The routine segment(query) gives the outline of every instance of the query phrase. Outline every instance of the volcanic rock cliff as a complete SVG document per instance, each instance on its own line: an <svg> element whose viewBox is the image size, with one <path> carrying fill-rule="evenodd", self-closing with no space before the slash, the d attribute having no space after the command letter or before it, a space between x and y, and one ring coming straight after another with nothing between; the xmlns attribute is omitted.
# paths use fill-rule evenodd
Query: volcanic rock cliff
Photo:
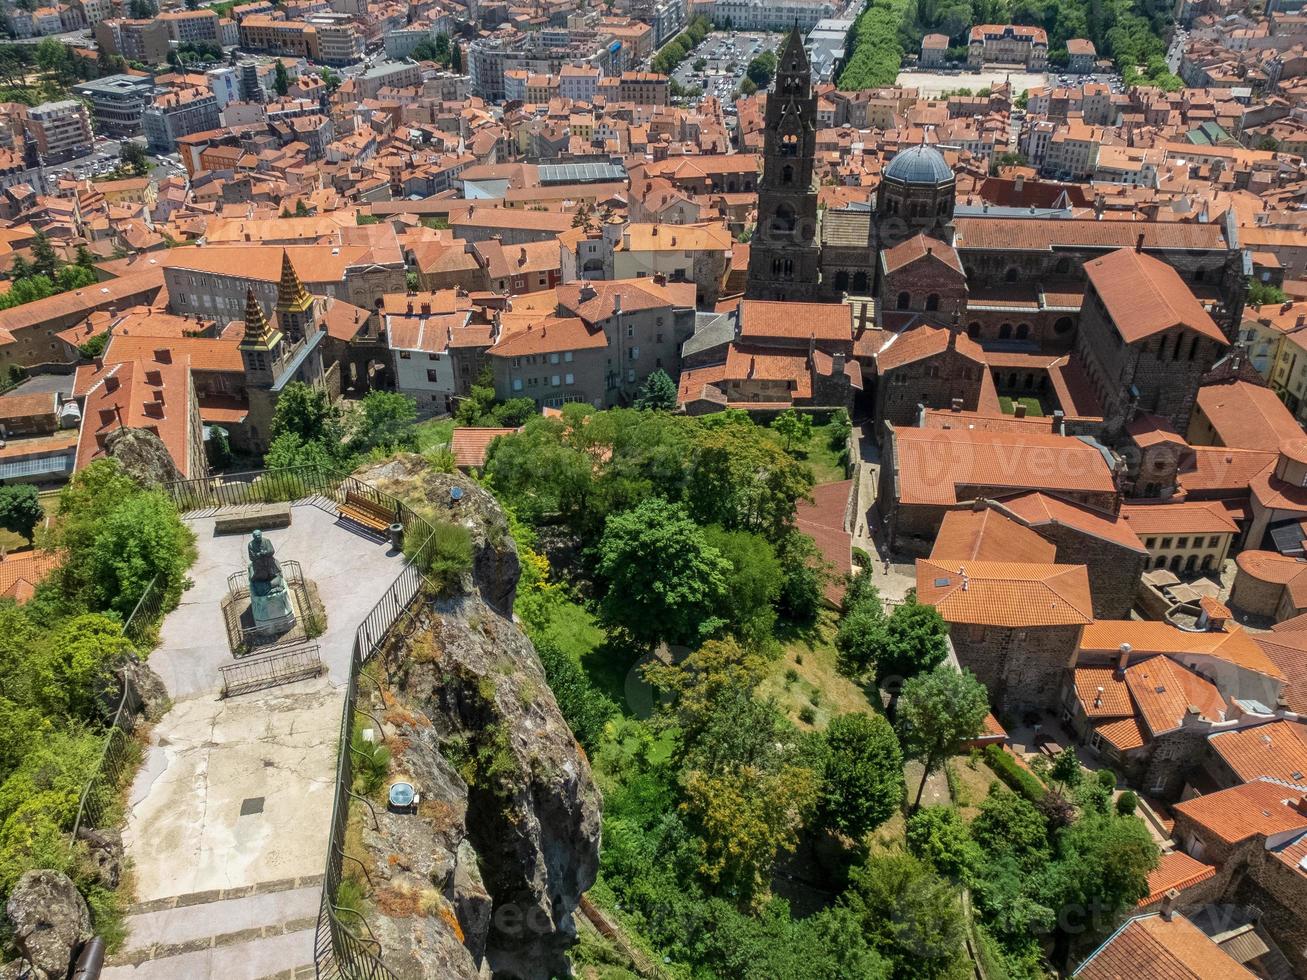
<svg viewBox="0 0 1307 980"><path fill-rule="evenodd" d="M519 565L504 515L493 497L468 477L431 471L420 457L407 456L359 471L358 477L401 498L427 516L467 526L473 539L473 570L456 594L421 601L401 621L359 686L359 707L383 732L392 756L386 782L405 778L421 795L416 815L362 811L362 842L371 881L367 917L388 966L400 977L536 979L570 975L566 953L576 938L572 916L582 893L592 885L598 866L601 801L584 754L558 710L532 643L510 618ZM462 489L461 500L450 498L453 487Z"/></svg>

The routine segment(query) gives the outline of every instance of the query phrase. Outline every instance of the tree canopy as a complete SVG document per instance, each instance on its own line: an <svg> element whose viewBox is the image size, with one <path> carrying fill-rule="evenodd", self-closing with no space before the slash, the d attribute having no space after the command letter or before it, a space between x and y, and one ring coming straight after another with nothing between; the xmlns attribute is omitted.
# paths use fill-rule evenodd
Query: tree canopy
<svg viewBox="0 0 1307 980"><path fill-rule="evenodd" d="M898 707L897 721L906 754L922 763L923 775L914 806L919 805L926 779L967 740L974 738L983 730L984 719L989 710L987 694L983 685L967 670L958 670L947 664L941 664L930 671L911 678L904 684Z"/></svg>

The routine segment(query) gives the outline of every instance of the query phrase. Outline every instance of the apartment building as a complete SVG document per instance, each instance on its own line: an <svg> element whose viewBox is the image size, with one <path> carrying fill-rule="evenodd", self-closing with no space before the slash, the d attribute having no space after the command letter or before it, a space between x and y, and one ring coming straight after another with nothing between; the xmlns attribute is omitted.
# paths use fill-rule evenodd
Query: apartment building
<svg viewBox="0 0 1307 980"><path fill-rule="evenodd" d="M27 109L24 125L28 136L34 141L38 153L44 163L56 163L90 153L93 142L90 120L85 107L79 100L70 99L45 103Z"/></svg>
<svg viewBox="0 0 1307 980"><path fill-rule="evenodd" d="M381 63L354 77L360 98L367 99L376 98L379 91L383 88L407 88L422 85L421 71L417 65L409 63Z"/></svg>
<svg viewBox="0 0 1307 980"><path fill-rule="evenodd" d="M240 46L246 49L306 58L314 57L316 40L308 25L300 21L289 21L265 14L254 14L245 17L239 21Z"/></svg>
<svg viewBox="0 0 1307 980"><path fill-rule="evenodd" d="M986 64L1021 65L1032 71L1041 71L1047 67L1048 49L1048 39L1046 31L1042 28L1019 25L997 25L990 24L974 26L969 33L968 50L968 66L981 67Z"/></svg>
<svg viewBox="0 0 1307 980"><path fill-rule="evenodd" d="M142 131L143 112L151 97L153 83L151 78L120 74L76 84L73 88L74 93L90 104L95 127L99 133L117 139L139 135Z"/></svg>
<svg viewBox="0 0 1307 980"><path fill-rule="evenodd" d="M829 0L724 0L717 0L712 5L711 20L716 24L729 24L732 30L757 31L783 31L796 27L805 34L813 29L820 20L837 17L841 6Z"/></svg>
<svg viewBox="0 0 1307 980"><path fill-rule="evenodd" d="M1103 130L1073 121L1055 132L1048 143L1041 167L1042 173L1062 179L1086 180L1094 173L1104 135Z"/></svg>
<svg viewBox="0 0 1307 980"><path fill-rule="evenodd" d="M1068 72L1083 74L1090 73L1094 71L1097 54L1095 46L1089 39L1069 39L1067 43L1068 62L1067 67Z"/></svg>
<svg viewBox="0 0 1307 980"><path fill-rule="evenodd" d="M564 65L586 65L598 68L604 77L618 75L626 68L627 55L621 42L605 31L572 31L551 29L517 35L482 38L469 44L467 62L473 93L489 100L502 101L505 97L505 72L519 69L535 75L558 75Z"/></svg>
<svg viewBox="0 0 1307 980"><path fill-rule="evenodd" d="M318 13L306 17L306 23L313 32L310 36L311 49L316 52L313 56L321 63L337 67L352 64L362 60L364 55L364 39L355 27L353 18L344 13Z"/></svg>
<svg viewBox="0 0 1307 980"><path fill-rule="evenodd" d="M618 81L618 99L622 102L629 102L642 105L669 105L669 78L665 75L649 72L626 71L621 74Z"/></svg>
<svg viewBox="0 0 1307 980"><path fill-rule="evenodd" d="M220 124L220 107L216 96L211 89L192 88L158 94L143 113L143 128L150 147L156 151L169 152L175 149L177 138L218 128Z"/></svg>
<svg viewBox="0 0 1307 980"><path fill-rule="evenodd" d="M158 19L102 19L95 25L95 36L98 47L110 54L118 54L130 61L138 61L148 65L160 64L165 61L169 48L168 28Z"/></svg>
<svg viewBox="0 0 1307 980"><path fill-rule="evenodd" d="M157 21L163 24L167 32L169 40L179 45L203 41L219 42L219 17L215 11L204 9L165 12L158 15Z"/></svg>
<svg viewBox="0 0 1307 980"><path fill-rule="evenodd" d="M561 68L559 75L559 93L562 98L574 101L592 102L598 89L599 82L602 77L602 71L594 66L580 66L566 65Z"/></svg>

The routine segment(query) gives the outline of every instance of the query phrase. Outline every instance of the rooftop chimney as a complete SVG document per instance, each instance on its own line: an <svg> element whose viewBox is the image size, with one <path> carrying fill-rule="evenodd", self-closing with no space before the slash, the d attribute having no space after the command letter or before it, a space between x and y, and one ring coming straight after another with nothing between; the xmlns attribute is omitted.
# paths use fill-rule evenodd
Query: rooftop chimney
<svg viewBox="0 0 1307 980"><path fill-rule="evenodd" d="M1136 252L1142 252L1144 244L1144 233L1138 233L1136 244Z"/></svg>
<svg viewBox="0 0 1307 980"><path fill-rule="evenodd" d="M963 407L963 399L960 397L954 397L951 401L951 411L956 412L961 412Z"/></svg>
<svg viewBox="0 0 1307 980"><path fill-rule="evenodd" d="M1022 402L1018 401L1013 406L1014 417L1018 419L1022 419L1026 417L1027 406Z"/></svg>
<svg viewBox="0 0 1307 980"><path fill-rule="evenodd" d="M1128 643L1122 643L1119 648L1119 652L1117 658L1116 673L1119 678L1129 666L1132 650L1132 646Z"/></svg>
<svg viewBox="0 0 1307 980"><path fill-rule="evenodd" d="M1018 173L1014 179L1014 191L1019 194L1023 191L1025 177L1023 173Z"/></svg>
<svg viewBox="0 0 1307 980"><path fill-rule="evenodd" d="M1180 897L1180 893L1177 889L1173 888L1167 891L1163 897L1159 911L1162 919L1168 922L1172 920L1176 903Z"/></svg>

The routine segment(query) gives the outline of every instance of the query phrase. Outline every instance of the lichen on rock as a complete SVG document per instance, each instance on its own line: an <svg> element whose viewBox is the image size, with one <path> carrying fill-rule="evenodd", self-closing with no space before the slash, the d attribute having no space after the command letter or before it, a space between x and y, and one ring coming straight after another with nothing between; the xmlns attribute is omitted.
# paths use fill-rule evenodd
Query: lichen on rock
<svg viewBox="0 0 1307 980"><path fill-rule="evenodd" d="M459 521L470 530L475 548L472 590L420 603L378 656L386 677L378 685L360 684L360 704L382 727L391 755L389 780L411 781L421 798L415 814L363 814L363 843L373 862L369 922L382 946L385 963L401 977L481 978L489 975L535 980L571 975L567 954L576 937L572 914L597 874L602 802L586 758L557 707L532 643L510 618L519 568L504 514L490 493L466 477L431 471L420 457L404 456L356 474L433 518ZM452 503L449 488L463 487L462 501Z"/></svg>

